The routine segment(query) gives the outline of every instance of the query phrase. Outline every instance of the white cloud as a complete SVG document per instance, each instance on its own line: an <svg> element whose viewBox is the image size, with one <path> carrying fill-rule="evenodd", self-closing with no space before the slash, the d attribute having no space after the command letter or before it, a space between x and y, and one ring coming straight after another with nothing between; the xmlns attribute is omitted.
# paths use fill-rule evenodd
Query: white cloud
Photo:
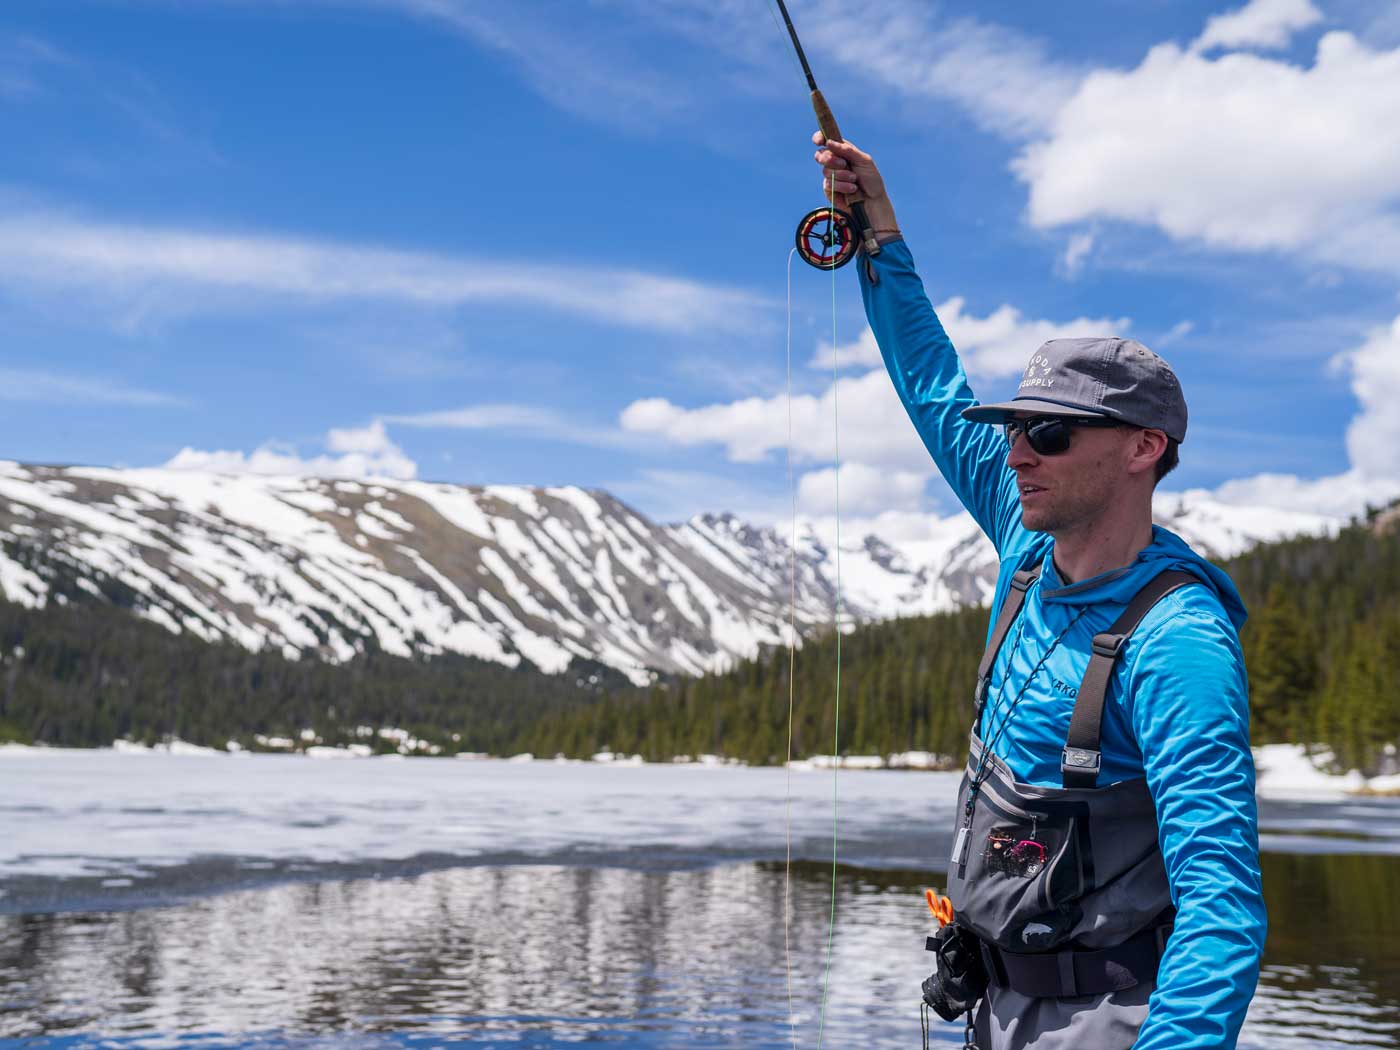
<svg viewBox="0 0 1400 1050"><path fill-rule="evenodd" d="M1195 328L1195 323L1190 320L1181 320L1155 341L1156 348L1164 348L1178 342L1190 334Z"/></svg>
<svg viewBox="0 0 1400 1050"><path fill-rule="evenodd" d="M869 368L880 364L882 360L879 348L872 329L867 326L855 341L833 347L829 342L819 342L817 351L807 363L809 368L829 371L834 368L843 369L856 366Z"/></svg>
<svg viewBox="0 0 1400 1050"><path fill-rule="evenodd" d="M1012 29L966 17L951 19L935 5L894 0L832 0L811 13L802 29L807 38L856 73L868 76L910 98L958 103L982 128L1014 139L1040 132L1073 92L1081 72L1051 57L1048 43Z"/></svg>
<svg viewBox="0 0 1400 1050"><path fill-rule="evenodd" d="M520 2L484 5L472 0L341 0L347 6L382 8L435 21L501 54L517 67L525 82L549 102L566 111L614 125L646 129L670 122L687 109L692 92L680 77L668 76L664 66L627 39L625 20L613 18L610 33L588 33L568 20L567 10Z"/></svg>
<svg viewBox="0 0 1400 1050"><path fill-rule="evenodd" d="M1337 365L1350 375L1353 392L1360 403L1361 410L1348 426L1346 438L1349 457L1353 466L1363 477L1400 482L1400 335L1400 316L1390 326L1373 331L1361 346L1339 357Z"/></svg>
<svg viewBox="0 0 1400 1050"><path fill-rule="evenodd" d="M1230 481L1218 487L1213 494L1221 502L1350 517L1361 513L1369 506L1380 506L1400 497L1400 415L1395 406L1400 403L1400 316L1390 325L1373 331L1361 346L1337 356L1332 364L1348 374L1360 409L1348 425L1346 438L1350 467L1339 474L1309 479L1290 474L1267 473Z"/></svg>
<svg viewBox="0 0 1400 1050"><path fill-rule="evenodd" d="M99 404L136 407L170 407L188 404L184 399L166 393L129 386L118 381L88 376L72 376L37 370L13 368L0 368L0 401L45 403L63 405Z"/></svg>
<svg viewBox="0 0 1400 1050"><path fill-rule="evenodd" d="M715 63L689 65L685 56L701 45L705 54L728 58L725 80L750 94L772 93L774 63L794 63L784 33L765 20L754 0L675 0L660 6L652 0L612 0L608 33L589 32L587 21L568 21L567 5L491 4L488 13L474 0L339 0L430 19L508 57L533 89L558 107L602 122L644 130L677 125L706 107L705 93L695 89L698 76L714 77ZM982 128L1017 139L1043 127L1074 88L1079 72L1052 57L1049 43L1003 26L968 17L953 18L925 0L813 0L795 13L807 52L821 69L837 64L912 99L959 103ZM632 37L635 26L645 26L650 33Z"/></svg>
<svg viewBox="0 0 1400 1050"><path fill-rule="evenodd" d="M795 462L831 462L835 451L833 418L839 400L841 453L843 459L893 469L926 471L929 459L883 369L860 377L844 378L818 395L797 395L792 398L792 448ZM731 462L756 463L788 445L788 404L785 395L766 398L754 397L687 410L663 398L638 399L623 410L619 420L624 429L637 434L651 434L681 446L723 445Z"/></svg>
<svg viewBox="0 0 1400 1050"><path fill-rule="evenodd" d="M834 451L832 435L833 394L839 395L842 456L842 510L854 517L885 511L897 516L901 533L918 532L918 522L935 520L922 513L931 463L882 368L855 378L844 378L821 394L792 398L792 450L795 462L831 463ZM1281 474L1264 474L1225 482L1210 494L1221 502L1347 517L1400 497L1400 395L1400 319L1372 333L1362 345L1335 358L1334 366L1347 372L1360 407L1347 430L1350 469L1336 475L1310 479ZM678 445L721 444L733 462L757 462L788 446L788 407L786 397L757 397L687 409L660 398L636 400L623 411L620 422L627 431L659 437ZM963 322L958 342L977 347L984 369L1019 370L1041 336L1085 333L1082 326L1047 332L1048 322L1026 322L1013 307L1004 306L986 318L965 318L960 297L938 307L952 333ZM804 512L818 517L834 511L834 469L827 466L801 475L798 496ZM844 366L867 364L879 354L868 332L859 339L836 349L835 358ZM1194 328L1193 321L1181 321L1166 333L1159 346L1186 337ZM829 368L833 352L828 346L812 363ZM1126 328L1126 320L1111 325Z"/></svg>
<svg viewBox="0 0 1400 1050"><path fill-rule="evenodd" d="M1243 7L1210 18L1203 32L1191 45L1193 49L1202 51L1217 47L1226 47L1280 49L1286 47L1293 33L1322 21L1322 14L1310 0L1252 0Z"/></svg>
<svg viewBox="0 0 1400 1050"><path fill-rule="evenodd" d="M293 448L281 443L267 442L250 453L224 450L204 451L186 447L164 464L167 469L207 471L221 473L280 475L301 475L348 478L384 477L398 479L411 479L417 475L417 465L390 439L382 422L376 421L366 428L330 429L325 440L326 451L337 455L323 454L304 458Z"/></svg>
<svg viewBox="0 0 1400 1050"><path fill-rule="evenodd" d="M553 410L539 406L509 403L471 405L456 409L404 415L390 415L383 417L385 422L417 428L436 428L478 430L502 430L573 443L607 447L637 444L635 437L613 427L598 427L578 423Z"/></svg>
<svg viewBox="0 0 1400 1050"><path fill-rule="evenodd" d="M1365 477L1360 471L1350 470L1339 474L1310 479L1288 474L1266 473L1225 482L1211 494L1222 503L1314 513L1346 518L1359 514L1368 506L1382 505L1400 496L1400 482Z"/></svg>
<svg viewBox="0 0 1400 1050"><path fill-rule="evenodd" d="M920 509L924 502L925 489L932 471L920 472L882 469L859 462L844 462L839 469L826 468L805 473L798 480L798 502L801 513L817 516L836 513L838 509L842 515L877 514L884 511L911 511Z"/></svg>
<svg viewBox="0 0 1400 1050"><path fill-rule="evenodd" d="M1060 261L1060 267L1067 276L1073 277L1079 274L1094 245L1095 238L1093 233L1085 231L1073 234L1070 238Z"/></svg>
<svg viewBox="0 0 1400 1050"><path fill-rule="evenodd" d="M738 330L751 327L767 301L747 291L634 270L532 264L494 259L478 259L284 236L227 234L171 228L106 224L47 213L0 214L0 284L30 289L89 292L108 299L141 303L166 301L172 309L189 311L204 305L226 307L247 301L263 305L268 295L311 304L370 299L433 308L449 308L475 303L541 307L610 324L663 331Z"/></svg>
<svg viewBox="0 0 1400 1050"><path fill-rule="evenodd" d="M955 296L937 305L936 311L966 370L971 378L993 379L1020 373L1038 346L1051 339L1081 336L1123 335L1131 326L1130 318L1080 318L1064 321L1027 318L1015 307L1005 303L983 318L967 311L965 297ZM834 348L824 342L809 362L809 367L830 370L834 359L837 367L881 366L882 360L873 332L867 327L856 341Z"/></svg>
<svg viewBox="0 0 1400 1050"><path fill-rule="evenodd" d="M1015 307L1005 303L992 313L980 318L965 311L965 299L959 295L939 305L937 311L970 376L992 378L1018 374L1022 371L1036 349L1050 339L1070 337L1123 335L1131 326L1130 318L1080 318L1062 322L1027 318Z"/></svg>
<svg viewBox="0 0 1400 1050"><path fill-rule="evenodd" d="M1029 221L1037 227L1048 228L1094 219L1114 219L1157 226L1173 237L1231 249L1297 251L1323 262L1390 271L1400 264L1400 107L1400 50L1375 50L1344 31L1322 36L1311 67L1236 51L1212 57L1167 43L1153 48L1136 70L1096 70L1056 115L1048 137L1025 148L1013 168L1029 187Z"/></svg>

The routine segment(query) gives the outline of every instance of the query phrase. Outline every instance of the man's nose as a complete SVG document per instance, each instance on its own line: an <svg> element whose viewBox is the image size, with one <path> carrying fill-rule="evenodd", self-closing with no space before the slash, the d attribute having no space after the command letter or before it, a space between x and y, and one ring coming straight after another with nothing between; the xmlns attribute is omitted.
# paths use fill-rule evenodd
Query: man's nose
<svg viewBox="0 0 1400 1050"><path fill-rule="evenodd" d="M1033 465L1039 461L1037 456L1023 432L1018 432L1009 447L1007 461L1008 467L1014 470L1019 466L1026 466Z"/></svg>

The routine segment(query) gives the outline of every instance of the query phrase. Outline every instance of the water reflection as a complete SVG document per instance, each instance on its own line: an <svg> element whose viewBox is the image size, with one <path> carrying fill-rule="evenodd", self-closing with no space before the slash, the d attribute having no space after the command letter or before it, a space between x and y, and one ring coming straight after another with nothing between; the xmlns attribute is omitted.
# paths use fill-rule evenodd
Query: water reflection
<svg viewBox="0 0 1400 1050"><path fill-rule="evenodd" d="M106 1045L430 1046L462 1037L486 1046L549 1047L584 1041L642 1048L788 1045L785 939L791 943L793 1003L800 1043L815 1042L822 994L830 870L800 865L792 882L792 924L785 935L782 866L744 863L682 872L551 866L457 868L413 877L296 884L232 893L168 907L115 913L22 915L0 918L0 1039L36 1047ZM1382 856L1269 856L1264 859L1272 927L1264 977L1241 1044L1250 1047L1396 1046L1400 1031L1400 864ZM825 1035L832 1045L908 1047L918 1041L917 985L928 964L921 942L929 927L917 875L847 869L840 874ZM959 1044L954 1026L939 1027L940 1043Z"/></svg>

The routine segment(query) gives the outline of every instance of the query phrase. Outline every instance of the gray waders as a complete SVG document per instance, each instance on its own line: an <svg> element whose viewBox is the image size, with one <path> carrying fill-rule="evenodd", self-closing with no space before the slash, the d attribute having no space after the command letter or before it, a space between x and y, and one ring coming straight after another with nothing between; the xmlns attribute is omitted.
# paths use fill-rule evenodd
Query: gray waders
<svg viewBox="0 0 1400 1050"><path fill-rule="evenodd" d="M980 664L968 766L960 787L959 815L948 889L959 922L979 938L989 985L974 1022L980 1050L1130 1049L1144 1018L1174 913L1159 843L1156 810L1144 778L1098 787L1101 721L1107 686L1124 641L1156 602L1176 588L1199 581L1191 574L1172 571L1159 574L1140 591L1109 630L1093 637L1093 654L1079 688L1062 761L1063 787L1040 787L1020 783L979 737L979 726L993 663L1040 570L1017 572Z"/></svg>

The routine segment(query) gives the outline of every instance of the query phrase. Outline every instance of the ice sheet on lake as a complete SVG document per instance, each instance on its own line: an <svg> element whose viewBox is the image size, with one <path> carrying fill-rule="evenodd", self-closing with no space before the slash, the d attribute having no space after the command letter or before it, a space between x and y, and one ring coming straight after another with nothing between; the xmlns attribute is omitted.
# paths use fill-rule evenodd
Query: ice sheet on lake
<svg viewBox="0 0 1400 1050"><path fill-rule="evenodd" d="M0 882L41 879L137 879L139 887L162 872L216 860L247 871L266 870L269 878L326 867L363 869L428 858L430 867L553 860L596 865L683 867L736 859L782 859L789 820L796 859L830 860L834 786L839 798L839 858L850 865L942 872L949 849L958 774L853 770L824 770L491 760L469 762L388 758L326 763L299 756L0 748L0 809L6 832L0 839ZM1342 798L1329 801L1265 798L1261 803L1261 844L1275 851L1400 854L1400 799Z"/></svg>
<svg viewBox="0 0 1400 1050"><path fill-rule="evenodd" d="M214 856L323 865L362 864L429 856L482 864L573 856L578 862L683 866L723 859L779 859L785 852L785 816L790 814L794 855L820 861L831 856L832 773L704 766L392 759L318 763L296 755L228 755L42 749L0 756L0 805L7 834L0 838L0 879L31 877L137 878ZM912 774L842 770L839 774L841 858L851 864L922 869L936 866L947 853L958 775L946 773Z"/></svg>

